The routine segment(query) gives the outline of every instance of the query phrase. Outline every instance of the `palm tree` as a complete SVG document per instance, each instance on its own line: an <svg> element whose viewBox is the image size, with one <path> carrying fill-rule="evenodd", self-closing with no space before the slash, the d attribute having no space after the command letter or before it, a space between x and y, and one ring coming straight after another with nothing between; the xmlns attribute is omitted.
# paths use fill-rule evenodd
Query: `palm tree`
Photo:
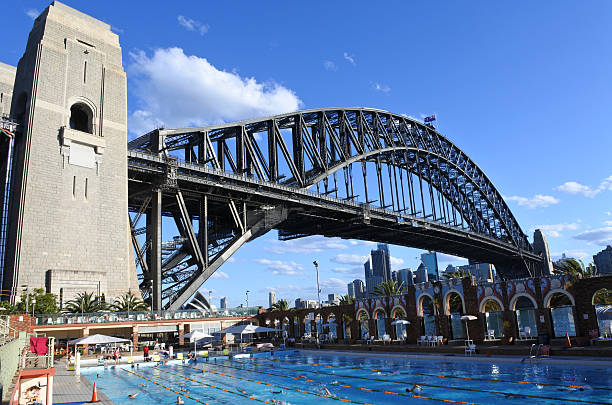
<svg viewBox="0 0 612 405"><path fill-rule="evenodd" d="M564 274L568 276L572 282L576 282L578 279L594 277L597 275L597 268L595 264L591 263L585 267L584 263L580 260L571 258L564 260L561 264L561 269L554 272L560 274Z"/></svg>
<svg viewBox="0 0 612 405"><path fill-rule="evenodd" d="M346 305L353 304L354 302L354 298L349 296L350 295L345 295L341 297L340 298L339 304L342 305Z"/></svg>
<svg viewBox="0 0 612 405"><path fill-rule="evenodd" d="M288 311L289 309L289 305L288 301L284 299L281 299L272 305L271 310L272 311Z"/></svg>
<svg viewBox="0 0 612 405"><path fill-rule="evenodd" d="M111 307L113 310L121 312L138 311L143 311L148 310L148 306L144 302L144 301L134 295L130 291L122 296L116 298Z"/></svg>
<svg viewBox="0 0 612 405"><path fill-rule="evenodd" d="M461 278L470 277L472 273L468 270L461 268L457 268L454 272L450 273L446 273L444 274L444 278L448 279Z"/></svg>
<svg viewBox="0 0 612 405"><path fill-rule="evenodd" d="M63 310L64 313L90 313L99 312L107 309L107 304L103 301L102 297L94 296L94 293L83 292L78 294L74 299L67 302L66 303Z"/></svg>
<svg viewBox="0 0 612 405"><path fill-rule="evenodd" d="M402 294L404 290L403 282L398 283L394 280L387 280L377 285L374 290L374 295L381 296L390 296Z"/></svg>

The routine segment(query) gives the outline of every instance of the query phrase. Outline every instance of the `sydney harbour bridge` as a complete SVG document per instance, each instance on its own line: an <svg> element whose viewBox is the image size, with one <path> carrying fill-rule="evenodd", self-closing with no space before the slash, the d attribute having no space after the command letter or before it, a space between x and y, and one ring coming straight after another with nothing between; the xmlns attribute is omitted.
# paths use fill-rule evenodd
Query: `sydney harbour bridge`
<svg viewBox="0 0 612 405"><path fill-rule="evenodd" d="M141 290L146 299L151 298L154 308L176 309L186 302L219 267L245 243L275 228L281 240L317 235L374 241L437 251L495 265L498 272L505 279L541 274L542 257L536 253L499 192L481 169L459 148L432 127L406 117L380 110L363 108L329 108L303 111L239 122L185 129L157 129L128 143L128 161L130 225ZM178 234L170 242L162 239L168 235L161 225L169 220Z"/></svg>

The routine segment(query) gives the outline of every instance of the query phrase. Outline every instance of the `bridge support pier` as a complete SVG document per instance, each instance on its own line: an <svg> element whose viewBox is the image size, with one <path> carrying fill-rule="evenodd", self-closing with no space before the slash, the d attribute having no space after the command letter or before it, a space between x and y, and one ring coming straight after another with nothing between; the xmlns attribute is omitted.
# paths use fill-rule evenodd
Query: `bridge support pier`
<svg viewBox="0 0 612 405"><path fill-rule="evenodd" d="M152 193L151 206L151 219L149 223L150 227L151 243L151 256L150 271L152 279L152 310L161 310L162 309L162 191L159 189L154 189Z"/></svg>

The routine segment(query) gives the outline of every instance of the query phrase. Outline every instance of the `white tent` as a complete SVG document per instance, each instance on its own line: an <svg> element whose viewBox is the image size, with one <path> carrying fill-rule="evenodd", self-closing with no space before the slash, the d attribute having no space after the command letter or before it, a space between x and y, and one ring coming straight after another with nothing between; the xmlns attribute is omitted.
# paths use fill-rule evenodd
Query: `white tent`
<svg viewBox="0 0 612 405"><path fill-rule="evenodd" d="M119 338L111 336L99 334L95 334L93 335L84 337L76 339L69 341L69 344L74 345L87 345L104 344L108 344L126 342L130 341L127 339Z"/></svg>
<svg viewBox="0 0 612 405"><path fill-rule="evenodd" d="M263 333L281 331L278 329L276 329L248 324L241 325L236 325L222 330L217 333L224 334L239 334L242 342L242 335L245 334Z"/></svg>
<svg viewBox="0 0 612 405"><path fill-rule="evenodd" d="M212 338L213 336L202 331L198 331L196 330L180 336L180 338L190 339L190 341L195 341L206 338Z"/></svg>

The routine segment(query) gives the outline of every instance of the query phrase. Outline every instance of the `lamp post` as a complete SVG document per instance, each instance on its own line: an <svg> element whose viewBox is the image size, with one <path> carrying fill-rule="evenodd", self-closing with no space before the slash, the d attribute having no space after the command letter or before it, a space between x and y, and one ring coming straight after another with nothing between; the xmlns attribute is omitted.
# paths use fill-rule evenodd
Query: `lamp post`
<svg viewBox="0 0 612 405"><path fill-rule="evenodd" d="M317 288L318 298L319 318L319 325L322 321L321 316L321 304L320 293L321 291L319 281L318 261L316 260L312 262L315 267L316 271ZM323 330L322 329L322 325L321 327L317 329L317 344L319 344L319 329Z"/></svg>
<svg viewBox="0 0 612 405"><path fill-rule="evenodd" d="M26 292L25 302L26 306L26 313L29 313L29 290L28 284L25 284L21 285L22 289Z"/></svg>
<svg viewBox="0 0 612 405"><path fill-rule="evenodd" d="M32 317L34 317L35 309L36 300L35 296L32 300Z"/></svg>
<svg viewBox="0 0 612 405"><path fill-rule="evenodd" d="M249 308L248 301L248 295L250 291L248 290L246 290L246 301L247 315L248 313L248 306Z"/></svg>

